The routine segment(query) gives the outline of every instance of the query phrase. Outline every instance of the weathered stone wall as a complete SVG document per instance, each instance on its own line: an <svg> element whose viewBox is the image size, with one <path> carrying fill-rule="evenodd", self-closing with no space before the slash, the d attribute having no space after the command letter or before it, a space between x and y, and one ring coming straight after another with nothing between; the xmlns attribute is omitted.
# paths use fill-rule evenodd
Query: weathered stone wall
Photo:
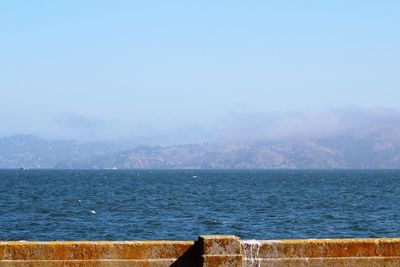
<svg viewBox="0 0 400 267"><path fill-rule="evenodd" d="M243 254L246 255L244 259L244 266L350 266L400 266L400 239L383 239L328 239L306 240L246 241L242 241Z"/></svg>
<svg viewBox="0 0 400 267"><path fill-rule="evenodd" d="M400 239L331 239L309 240L279 240L275 241L269 240L241 240L235 236L200 236L197 241L132 241L110 242L106 241L36 242L0 242L0 266L45 266L132 266L136 267L151 266L158 267L171 266L175 267L186 266L200 267L229 266L235 267L244 266L347 266L351 267L358 266L400 266Z"/></svg>
<svg viewBox="0 0 400 267"><path fill-rule="evenodd" d="M0 266L161 266L169 266L175 262L183 255L193 247L194 242L180 241L147 241L141 242L137 241L133 242L128 241L124 242L89 242L85 241L83 242L0 242Z"/></svg>

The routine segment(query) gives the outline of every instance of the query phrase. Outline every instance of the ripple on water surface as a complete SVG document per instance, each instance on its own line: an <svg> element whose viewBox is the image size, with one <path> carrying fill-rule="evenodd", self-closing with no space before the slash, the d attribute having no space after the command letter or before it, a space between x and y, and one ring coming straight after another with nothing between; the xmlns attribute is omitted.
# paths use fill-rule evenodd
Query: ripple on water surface
<svg viewBox="0 0 400 267"><path fill-rule="evenodd" d="M270 171L152 170L126 171L118 170L96 171L36 170L0 170L0 240L128 240L155 239L195 239L198 234L234 234L246 239L320 238L339 237L400 237L400 171L290 171L284 170Z"/></svg>

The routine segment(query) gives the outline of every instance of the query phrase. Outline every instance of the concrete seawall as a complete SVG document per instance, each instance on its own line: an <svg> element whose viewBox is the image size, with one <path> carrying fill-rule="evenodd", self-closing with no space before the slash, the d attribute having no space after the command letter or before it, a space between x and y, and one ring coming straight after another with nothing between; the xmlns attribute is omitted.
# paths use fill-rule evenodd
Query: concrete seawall
<svg viewBox="0 0 400 267"><path fill-rule="evenodd" d="M330 239L308 240L242 240L235 236L200 236L197 241L123 241L119 242L97 241L39 242L0 242L0 266L117 266L132 266L136 267L149 266L159 267L170 266L206 266L210 267L217 266L348 266L400 266L400 239L395 238L387 239Z"/></svg>

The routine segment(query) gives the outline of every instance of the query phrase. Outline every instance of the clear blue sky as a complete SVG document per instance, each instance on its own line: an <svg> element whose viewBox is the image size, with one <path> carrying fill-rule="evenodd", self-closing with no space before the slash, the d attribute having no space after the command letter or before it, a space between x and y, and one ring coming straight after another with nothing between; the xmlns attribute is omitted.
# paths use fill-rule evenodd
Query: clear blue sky
<svg viewBox="0 0 400 267"><path fill-rule="evenodd" d="M1 1L0 9L0 136L18 133L31 133L53 138L111 138L172 132L190 127L200 130L209 127L230 114L298 111L353 105L365 107L377 106L400 109L400 1L226 1Z"/></svg>

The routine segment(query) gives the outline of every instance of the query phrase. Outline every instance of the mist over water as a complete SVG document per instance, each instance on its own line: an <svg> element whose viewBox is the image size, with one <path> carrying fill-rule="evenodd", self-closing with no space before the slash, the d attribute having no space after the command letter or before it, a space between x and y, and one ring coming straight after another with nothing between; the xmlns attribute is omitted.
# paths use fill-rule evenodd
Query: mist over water
<svg viewBox="0 0 400 267"><path fill-rule="evenodd" d="M233 234L245 239L330 238L349 237L396 237L400 235L400 209L400 171L389 170L375 171L316 171L298 170L263 171L159 170L104 171L0 170L0 201L2 208L0 215L0 240L125 240L160 239L193 240L200 234Z"/></svg>

